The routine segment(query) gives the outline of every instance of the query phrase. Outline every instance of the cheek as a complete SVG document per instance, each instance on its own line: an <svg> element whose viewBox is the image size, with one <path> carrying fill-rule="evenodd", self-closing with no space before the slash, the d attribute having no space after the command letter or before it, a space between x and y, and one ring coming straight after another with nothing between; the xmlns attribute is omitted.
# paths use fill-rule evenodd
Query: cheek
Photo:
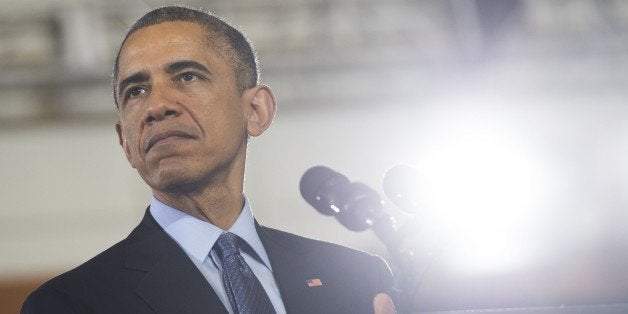
<svg viewBox="0 0 628 314"><path fill-rule="evenodd" d="M124 142L123 143L123 147L126 153L133 163L133 160L136 160L139 156L139 134L137 134L137 130L127 124L123 129L122 133Z"/></svg>
<svg viewBox="0 0 628 314"><path fill-rule="evenodd" d="M237 140L234 138L240 137L241 133L246 132L246 126L244 118L242 112L233 109L223 110L218 113L214 113L214 116L209 118L212 119L210 128L212 133L220 135L220 140L223 142L231 142Z"/></svg>
<svg viewBox="0 0 628 314"><path fill-rule="evenodd" d="M136 139L138 135L139 123L137 122L139 117L139 112L133 108L125 108L125 111L121 114L120 119L122 127L123 134L126 139L128 144L132 144L134 139Z"/></svg>

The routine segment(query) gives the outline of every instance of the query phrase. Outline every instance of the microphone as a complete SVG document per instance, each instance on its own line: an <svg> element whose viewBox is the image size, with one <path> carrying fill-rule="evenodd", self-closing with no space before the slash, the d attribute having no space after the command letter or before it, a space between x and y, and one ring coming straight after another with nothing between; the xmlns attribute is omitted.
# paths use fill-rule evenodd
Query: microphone
<svg viewBox="0 0 628 314"><path fill-rule="evenodd" d="M354 182L340 190L343 194L341 210L336 217L344 226L353 231L362 231L371 228L382 219L384 219L383 207L379 196L376 191L364 184L359 182Z"/></svg>
<svg viewBox="0 0 628 314"><path fill-rule="evenodd" d="M347 228L353 231L361 231L371 228L387 244L399 242L394 229L394 219L383 212L382 200L376 191L365 184L358 182L352 182L345 176L325 166L316 166L307 170L302 177L300 183L300 192L304 199L319 212L325 215L332 215Z"/></svg>
<svg viewBox="0 0 628 314"><path fill-rule="evenodd" d="M419 172L415 168L405 165L396 165L386 172L383 179L383 188L387 197L402 210L408 213L418 213L420 206L420 197L419 188L421 184Z"/></svg>
<svg viewBox="0 0 628 314"><path fill-rule="evenodd" d="M337 215L340 211L340 207L342 207L342 195L345 189L350 183L349 179L343 175L327 167L321 166L316 166L307 170L303 175L300 181L300 191L303 198L320 213L329 216Z"/></svg>
<svg viewBox="0 0 628 314"><path fill-rule="evenodd" d="M361 231L372 228L374 233L384 244L389 251L392 264L396 266L394 290L399 294L400 310L404 313L411 308L418 287L421 281L417 276L412 252L404 250L402 244L406 233L394 227L394 218L383 212L382 200L376 191L365 184L358 182L352 182L345 176L329 168L322 166L316 166L307 170L302 177L300 183L300 191L304 199L319 212L325 215L332 215L342 224L349 229L355 231ZM388 171L385 177L385 189L390 198L399 202L406 208L416 209L416 194L412 193L412 184L406 184L406 179L411 178L410 182L416 181L419 176L414 174L415 170L406 166L397 166ZM374 300L374 306L378 306L381 300Z"/></svg>

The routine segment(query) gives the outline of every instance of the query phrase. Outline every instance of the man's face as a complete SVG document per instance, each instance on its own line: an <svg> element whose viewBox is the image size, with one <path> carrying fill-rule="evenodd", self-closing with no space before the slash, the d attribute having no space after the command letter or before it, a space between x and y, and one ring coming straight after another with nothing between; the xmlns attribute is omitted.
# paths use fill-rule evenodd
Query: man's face
<svg viewBox="0 0 628 314"><path fill-rule="evenodd" d="M119 69L117 81L117 99L120 106L120 122L117 126L120 142L131 164L154 190L172 192L195 189L201 184L218 184L226 182L230 176L243 170L246 146L247 126L243 94L238 91L234 71L224 59L208 45L204 28L196 23L186 22L165 22L138 30L130 36L122 48L119 59Z"/></svg>

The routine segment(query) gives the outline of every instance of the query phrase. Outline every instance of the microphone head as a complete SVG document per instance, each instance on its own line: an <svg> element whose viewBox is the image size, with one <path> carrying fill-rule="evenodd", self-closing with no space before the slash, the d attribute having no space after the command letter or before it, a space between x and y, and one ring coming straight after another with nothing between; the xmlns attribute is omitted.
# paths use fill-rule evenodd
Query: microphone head
<svg viewBox="0 0 628 314"><path fill-rule="evenodd" d="M338 214L340 210L339 206L341 206L339 202L340 191L350 184L349 179L337 172L325 166L316 166L307 170L303 175L300 181L300 191L303 198L318 211L325 215L334 215Z"/></svg>
<svg viewBox="0 0 628 314"><path fill-rule="evenodd" d="M383 213L383 208L380 197L376 191L365 184L358 182L354 182L344 188L342 195L342 206L340 212L336 217L339 222L352 231L362 231L371 228L381 217Z"/></svg>
<svg viewBox="0 0 628 314"><path fill-rule="evenodd" d="M383 189L388 198L402 210L409 213L415 213L419 211L420 203L420 174L415 168L405 165L397 165L388 170L385 174L383 180Z"/></svg>

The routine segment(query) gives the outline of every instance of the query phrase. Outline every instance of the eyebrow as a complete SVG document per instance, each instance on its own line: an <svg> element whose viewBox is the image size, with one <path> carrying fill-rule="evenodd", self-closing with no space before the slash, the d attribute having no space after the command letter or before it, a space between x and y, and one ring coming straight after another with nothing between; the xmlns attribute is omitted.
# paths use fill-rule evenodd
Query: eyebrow
<svg viewBox="0 0 628 314"><path fill-rule="evenodd" d="M135 83L144 82L149 80L149 74L146 72L142 71L133 74L124 79L119 83L117 92L118 90L118 95L129 85Z"/></svg>
<svg viewBox="0 0 628 314"><path fill-rule="evenodd" d="M195 61L189 60L182 60L180 61L176 61L169 64L165 67L165 73L172 74L178 72L184 69L196 69L204 72L208 74L208 75L212 75L208 68L201 64ZM119 94L129 85L135 83L145 82L150 79L150 75L146 71L141 71L131 75L120 82L117 89Z"/></svg>
<svg viewBox="0 0 628 314"><path fill-rule="evenodd" d="M207 73L211 75L212 74L207 67L195 61L189 60L182 60L180 61L176 61L167 65L165 68L166 73L172 74L180 71L184 69L196 69Z"/></svg>

